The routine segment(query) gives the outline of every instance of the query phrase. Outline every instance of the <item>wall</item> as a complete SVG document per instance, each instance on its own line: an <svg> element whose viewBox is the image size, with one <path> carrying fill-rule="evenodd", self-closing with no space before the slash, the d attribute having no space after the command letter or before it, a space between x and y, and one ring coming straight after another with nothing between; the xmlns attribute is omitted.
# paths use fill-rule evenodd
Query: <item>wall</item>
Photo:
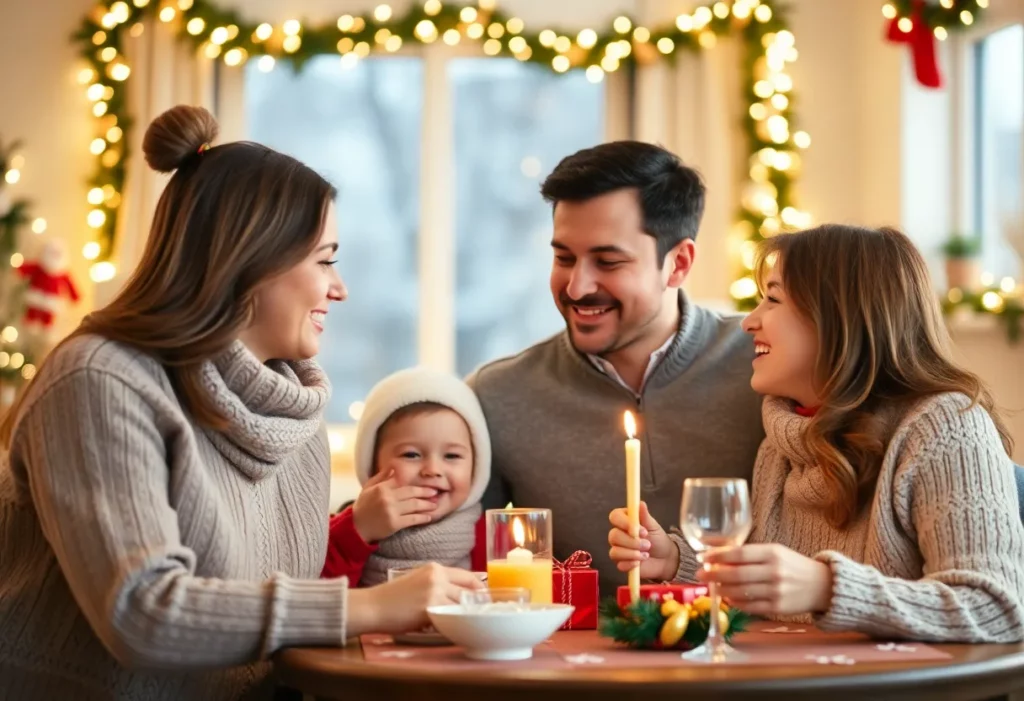
<svg viewBox="0 0 1024 701"><path fill-rule="evenodd" d="M60 320L61 330L71 329L90 307L92 294L86 262L79 253L89 238L86 223L86 182L93 159L88 149L93 125L84 91L77 83L77 53L68 40L81 18L94 4L93 0L60 0L56 2L7 2L0 4L0 116L0 136L5 142L22 139L25 162L20 182L10 190L14 197L25 196L33 201L32 214L47 220L49 229L38 240L29 233L25 254L29 257L42 238L51 236L65 240L74 278L85 298Z"/></svg>

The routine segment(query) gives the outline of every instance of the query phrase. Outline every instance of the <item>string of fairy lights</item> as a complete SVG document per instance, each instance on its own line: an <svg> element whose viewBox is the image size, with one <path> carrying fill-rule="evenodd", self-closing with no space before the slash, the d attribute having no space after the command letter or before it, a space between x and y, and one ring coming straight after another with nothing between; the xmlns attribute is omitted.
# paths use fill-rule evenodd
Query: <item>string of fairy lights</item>
<svg viewBox="0 0 1024 701"><path fill-rule="evenodd" d="M18 143L5 148L0 144L0 224L0 251L10 256L11 274L17 274L17 269L26 263L18 236L22 227L26 225L34 235L42 235L47 229L46 219L39 217L31 218L28 213L30 202L24 198L13 198L4 190L18 185L25 165L25 157L17 152ZM34 378L37 369L31 351L23 342L22 333L14 324L13 316L19 311L14 305L13 282L0 273L0 351L0 409L7 398L3 391L3 385L11 386Z"/></svg>
<svg viewBox="0 0 1024 701"><path fill-rule="evenodd" d="M672 61L682 52L714 49L720 37L735 36L744 44L744 130L749 151L749 181L744 189L734 237L742 271L729 290L741 309L756 301L757 288L750 274L755 243L762 238L809 226L810 216L796 206L793 190L801 167L800 151L811 145L808 133L793 128L793 80L787 69L798 56L795 41L779 3L772 0L724 0L697 7L663 26L647 27L626 16L617 17L604 31L586 27L570 32L549 28L531 32L520 18L504 14L492 0L461 6L426 0L399 16L385 3L362 15L344 14L335 22L314 26L292 18L280 24L246 22L237 13L205 0L121 0L99 3L84 20L76 38L86 65L79 74L97 124L89 147L97 162L86 197L90 207L86 222L92 235L81 252L91 263L90 276L99 283L117 275L113 258L118 215L126 176L127 132L132 126L125 95L133 71L124 51L129 41L146 31L145 19L155 18L191 42L199 54L236 69L254 60L260 70L269 71L283 61L298 67L316 55L335 54L349 67L375 53L395 53L408 45L478 43L485 55L510 57L561 73L580 68L591 82L600 82L609 73L662 60Z"/></svg>
<svg viewBox="0 0 1024 701"><path fill-rule="evenodd" d="M969 27L977 20L981 12L989 7L989 0L940 0L936 3L924 3L919 5L913 0L890 0L882 6L883 17L890 20L896 20L899 30L908 34L913 30L915 17L929 27L938 40L943 41L949 37L950 32Z"/></svg>

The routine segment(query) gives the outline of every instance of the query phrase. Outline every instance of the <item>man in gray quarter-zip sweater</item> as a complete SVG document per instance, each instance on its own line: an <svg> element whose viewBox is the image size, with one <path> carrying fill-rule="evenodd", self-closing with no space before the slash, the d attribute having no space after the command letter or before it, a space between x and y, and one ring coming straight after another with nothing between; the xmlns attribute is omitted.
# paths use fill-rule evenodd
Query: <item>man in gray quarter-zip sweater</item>
<svg viewBox="0 0 1024 701"><path fill-rule="evenodd" d="M601 596L610 596L627 578L608 560L608 512L625 504L624 411L637 413L641 451L641 494L655 519L664 525L678 524L683 480L688 477L717 476L749 478L763 434L760 399L750 387L753 344L740 328L740 315L719 315L691 303L681 287L694 262L696 233L703 213L705 190L699 175L668 151L651 144L621 140L586 149L564 159L546 180L541 193L555 208L551 290L567 330L514 356L482 366L468 379L481 400L491 434L493 454L492 480L484 500L485 508L500 508L511 500L516 506L552 508L555 558L563 559L577 549L591 552L600 575Z"/></svg>

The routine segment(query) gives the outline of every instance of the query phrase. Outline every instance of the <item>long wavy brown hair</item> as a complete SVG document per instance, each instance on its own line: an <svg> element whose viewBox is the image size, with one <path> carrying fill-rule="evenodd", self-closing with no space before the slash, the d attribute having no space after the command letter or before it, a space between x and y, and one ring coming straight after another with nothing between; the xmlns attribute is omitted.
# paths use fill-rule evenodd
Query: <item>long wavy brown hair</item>
<svg viewBox="0 0 1024 701"><path fill-rule="evenodd" d="M830 522L838 528L847 524L871 498L888 441L899 420L921 399L943 392L959 392L988 411L1009 455L1013 442L995 407L991 394L979 377L954 363L950 341L924 259L910 240L898 231L886 228L877 230L839 225L824 225L807 231L774 237L761 243L754 274L762 291L770 268L778 264L786 297L817 331L818 351L813 381L822 405L809 423L804 439L831 489L822 509Z"/></svg>
<svg viewBox="0 0 1024 701"><path fill-rule="evenodd" d="M159 172L174 172L159 200L141 261L112 303L88 315L68 338L90 333L134 347L158 359L166 370L183 406L200 425L223 429L225 421L200 385L201 364L227 348L251 320L257 287L301 262L316 246L335 190L324 178L297 160L256 143L236 142L209 148L219 129L216 120L206 109L179 105L153 120L144 136L143 149L148 164ZM7 449L25 392L0 422L0 446ZM36 380L45 374L45 362Z"/></svg>

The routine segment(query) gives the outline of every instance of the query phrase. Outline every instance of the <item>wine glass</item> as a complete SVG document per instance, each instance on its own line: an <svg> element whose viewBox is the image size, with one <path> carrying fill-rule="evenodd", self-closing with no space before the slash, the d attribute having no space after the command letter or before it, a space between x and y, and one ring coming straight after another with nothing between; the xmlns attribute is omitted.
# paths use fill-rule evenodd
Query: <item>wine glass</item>
<svg viewBox="0 0 1024 701"><path fill-rule="evenodd" d="M751 530L751 511L746 480L723 478L685 479L680 518L681 530L689 545L698 553L735 547L743 544ZM690 661L714 663L744 659L745 655L728 645L723 638L719 623L720 599L717 583L713 581L708 584L711 603L708 634L705 642L693 650L682 654L682 658Z"/></svg>

